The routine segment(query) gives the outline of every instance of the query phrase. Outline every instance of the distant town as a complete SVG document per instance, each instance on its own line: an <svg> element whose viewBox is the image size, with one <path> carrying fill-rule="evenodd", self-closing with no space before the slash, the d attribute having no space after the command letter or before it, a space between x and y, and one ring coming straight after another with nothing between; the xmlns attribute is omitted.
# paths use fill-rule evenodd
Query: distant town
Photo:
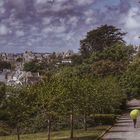
<svg viewBox="0 0 140 140"><path fill-rule="evenodd" d="M42 75L38 71L32 72L33 71L24 70L24 65L29 63L33 61L37 63L41 63L44 61L48 64L54 62L53 65L55 65L55 67L57 67L61 64L71 64L72 62L71 57L74 55L81 55L72 51L74 50L67 50L69 51L58 53L38 53L30 51L27 51L23 53L15 53L17 54L9 53L0 53L0 61L3 62L7 63L6 65L10 64L10 67L6 66L2 67L1 65L0 74L0 82L2 82L6 84L7 85L14 85L21 84L19 85L28 84L32 84L37 82L41 80L42 79ZM55 61L54 60L55 58Z"/></svg>

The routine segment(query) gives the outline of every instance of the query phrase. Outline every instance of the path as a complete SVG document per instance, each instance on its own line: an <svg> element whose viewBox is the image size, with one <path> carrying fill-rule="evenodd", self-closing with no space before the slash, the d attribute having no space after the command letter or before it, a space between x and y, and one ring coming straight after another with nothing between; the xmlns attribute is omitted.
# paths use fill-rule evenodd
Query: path
<svg viewBox="0 0 140 140"><path fill-rule="evenodd" d="M140 140L140 116L137 121L138 121L137 124L137 128L133 128L133 123L129 115L129 113L125 113L127 114L122 115L118 120L117 122L107 134L106 133L102 139L103 140ZM134 103L138 103L139 101L134 100L128 103L130 108L132 109L132 107L135 108L137 107L138 109L139 105Z"/></svg>

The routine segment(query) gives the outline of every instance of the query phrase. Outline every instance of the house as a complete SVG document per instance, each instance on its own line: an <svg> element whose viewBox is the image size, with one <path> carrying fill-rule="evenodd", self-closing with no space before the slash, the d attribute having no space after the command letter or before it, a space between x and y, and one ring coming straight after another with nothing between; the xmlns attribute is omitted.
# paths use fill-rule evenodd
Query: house
<svg viewBox="0 0 140 140"><path fill-rule="evenodd" d="M63 58L68 58L72 56L73 54L74 56L74 54L73 50L69 50L63 54Z"/></svg>
<svg viewBox="0 0 140 140"><path fill-rule="evenodd" d="M61 61L63 65L64 64L71 64L72 62L72 60L70 59L65 59Z"/></svg>
<svg viewBox="0 0 140 140"><path fill-rule="evenodd" d="M43 58L48 58L49 55L51 55L51 53L44 53L42 54Z"/></svg>
<svg viewBox="0 0 140 140"><path fill-rule="evenodd" d="M39 72L36 73L28 72L26 74L26 85L27 83L30 84L34 84L40 82L42 79L40 75L39 76Z"/></svg>
<svg viewBox="0 0 140 140"><path fill-rule="evenodd" d="M10 86L20 85L29 84L33 84L37 83L41 81L41 78L38 72L36 73L28 72L17 70L18 71L14 71L7 75L7 80L6 84Z"/></svg>
<svg viewBox="0 0 140 140"><path fill-rule="evenodd" d="M6 84L8 79L11 72L11 70L5 69L2 70L4 71L0 71L0 82L2 82ZM11 78L10 77L10 79L11 79Z"/></svg>
<svg viewBox="0 0 140 140"><path fill-rule="evenodd" d="M13 86L22 85L22 82L17 79L18 80L10 79L12 80L8 80L7 83L8 86Z"/></svg>
<svg viewBox="0 0 140 140"><path fill-rule="evenodd" d="M34 53L35 59L39 61L42 61L43 59L43 55L40 53Z"/></svg>
<svg viewBox="0 0 140 140"><path fill-rule="evenodd" d="M35 55L30 51L31 52L26 51L23 55L24 62L26 63L30 62L35 59Z"/></svg>
<svg viewBox="0 0 140 140"><path fill-rule="evenodd" d="M6 73L2 72L0 72L0 82L6 83L7 82Z"/></svg>
<svg viewBox="0 0 140 140"><path fill-rule="evenodd" d="M7 54L5 53L1 53L1 57L3 61L7 61Z"/></svg>
<svg viewBox="0 0 140 140"><path fill-rule="evenodd" d="M10 53L8 54L7 55L7 60L5 61L14 62L15 61L15 57L14 54Z"/></svg>

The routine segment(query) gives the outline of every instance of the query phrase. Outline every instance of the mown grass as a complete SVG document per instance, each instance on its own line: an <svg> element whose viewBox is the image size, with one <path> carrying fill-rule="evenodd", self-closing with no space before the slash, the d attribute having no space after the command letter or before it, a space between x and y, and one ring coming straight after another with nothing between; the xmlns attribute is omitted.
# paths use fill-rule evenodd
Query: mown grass
<svg viewBox="0 0 140 140"><path fill-rule="evenodd" d="M74 133L75 140L93 140L95 139L102 134L105 130L109 128L111 126L99 126L94 128L90 128L86 131L82 130L75 130ZM41 133L29 134L21 135L21 140L46 140L47 138L47 131L46 133L44 132L45 133ZM69 139L70 131L66 130L67 131L60 131L52 132L51 135L51 140L67 140ZM17 138L17 136L15 135L11 136L2 136L1 135L0 140L16 140Z"/></svg>

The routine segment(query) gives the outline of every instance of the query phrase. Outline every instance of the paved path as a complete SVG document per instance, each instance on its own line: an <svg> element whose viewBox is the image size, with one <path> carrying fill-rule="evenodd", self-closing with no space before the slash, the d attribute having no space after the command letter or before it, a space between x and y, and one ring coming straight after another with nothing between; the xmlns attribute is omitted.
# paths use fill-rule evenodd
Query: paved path
<svg viewBox="0 0 140 140"><path fill-rule="evenodd" d="M107 134L106 133L102 139L103 140L140 140L140 116L137 120L137 128L134 128L133 126L133 122L130 117L129 114L130 113L125 113L127 114L122 115L118 120L117 122ZM135 108L133 103L132 103L134 108ZM132 106L129 107L132 108Z"/></svg>
<svg viewBox="0 0 140 140"><path fill-rule="evenodd" d="M140 108L140 100L134 99L132 100L127 102L127 104L128 108L132 109L133 108Z"/></svg>
<svg viewBox="0 0 140 140"><path fill-rule="evenodd" d="M137 120L137 126L138 127L134 128L132 119L130 118L129 113L127 113L123 115L118 119L118 121L117 122L107 134L106 133L102 139L103 140L140 140L140 116ZM140 100L134 99L132 100L127 102L128 110L129 112L133 109L138 108L140 109Z"/></svg>
<svg viewBox="0 0 140 140"><path fill-rule="evenodd" d="M140 140L140 116L137 120L137 128L134 128L132 119L130 118L129 113L123 115L122 115L117 122L107 134L106 133L102 139L103 140ZM127 102L128 110L129 112L133 109L138 108L140 109L140 100L134 99L132 100Z"/></svg>

